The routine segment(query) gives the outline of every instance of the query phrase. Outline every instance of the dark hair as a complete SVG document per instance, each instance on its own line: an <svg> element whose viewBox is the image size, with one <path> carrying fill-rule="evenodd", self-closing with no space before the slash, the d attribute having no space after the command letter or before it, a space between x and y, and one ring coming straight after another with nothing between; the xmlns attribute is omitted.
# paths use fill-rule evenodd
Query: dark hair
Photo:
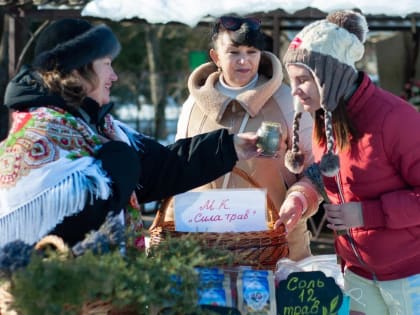
<svg viewBox="0 0 420 315"><path fill-rule="evenodd" d="M345 102L341 100L338 105L336 109L332 113L332 120L333 132L337 147L340 151L344 151L349 148L352 141L356 141L360 138L360 134L351 121L348 116ZM324 119L325 111L320 107L315 113L314 139L317 143L324 144L326 143L325 123Z"/></svg>
<svg viewBox="0 0 420 315"><path fill-rule="evenodd" d="M67 104L76 108L80 106L83 100L87 95L87 90L80 78L84 80L94 88L97 86L98 78L96 73L93 68L93 64L90 63L77 69L78 75L72 71L68 74L64 74L56 69L51 71L41 71L39 72L46 86L50 91L52 93L60 95L65 100Z"/></svg>
<svg viewBox="0 0 420 315"><path fill-rule="evenodd" d="M252 18L243 18L235 16L221 16L214 25L211 38L214 47L219 35L219 34L224 32L228 32L233 45L238 46L247 46L254 47L260 50L264 50L266 45L266 39L265 35L261 30L260 24L259 20ZM226 20L230 21L231 20L235 22L235 23L227 25L225 22Z"/></svg>

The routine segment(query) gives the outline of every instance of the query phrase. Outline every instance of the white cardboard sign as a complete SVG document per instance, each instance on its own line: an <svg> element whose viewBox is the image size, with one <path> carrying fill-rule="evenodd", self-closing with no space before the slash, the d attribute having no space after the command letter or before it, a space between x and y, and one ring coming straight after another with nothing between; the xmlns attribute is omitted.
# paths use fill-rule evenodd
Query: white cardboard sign
<svg viewBox="0 0 420 315"><path fill-rule="evenodd" d="M261 231L268 230L266 214L266 190L262 189L214 189L205 191L191 191L174 196L174 212L175 230L185 232L240 232Z"/></svg>

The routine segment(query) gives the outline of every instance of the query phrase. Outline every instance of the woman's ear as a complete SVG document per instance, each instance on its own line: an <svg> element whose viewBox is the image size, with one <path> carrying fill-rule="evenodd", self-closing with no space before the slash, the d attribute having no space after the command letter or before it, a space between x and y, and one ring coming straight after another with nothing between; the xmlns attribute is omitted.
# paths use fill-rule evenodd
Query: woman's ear
<svg viewBox="0 0 420 315"><path fill-rule="evenodd" d="M219 67L219 59L217 51L213 48L211 48L209 53L212 60L216 65L217 66Z"/></svg>

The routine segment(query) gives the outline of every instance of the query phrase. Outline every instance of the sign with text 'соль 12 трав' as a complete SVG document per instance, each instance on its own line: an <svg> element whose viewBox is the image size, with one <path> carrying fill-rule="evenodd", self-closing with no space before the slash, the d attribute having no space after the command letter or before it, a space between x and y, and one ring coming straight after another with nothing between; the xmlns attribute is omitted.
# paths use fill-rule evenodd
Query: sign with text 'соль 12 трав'
<svg viewBox="0 0 420 315"><path fill-rule="evenodd" d="M183 232L238 232L263 231L268 229L267 223L266 190L262 189L213 189L202 191L191 191L174 196L174 216L175 230Z"/></svg>
<svg viewBox="0 0 420 315"><path fill-rule="evenodd" d="M326 277L324 273L320 271L308 271L306 272L293 272L289 274L286 280L280 281L276 291L277 314L282 315L332 315L337 314L341 306L343 299L343 293L332 277Z"/></svg>

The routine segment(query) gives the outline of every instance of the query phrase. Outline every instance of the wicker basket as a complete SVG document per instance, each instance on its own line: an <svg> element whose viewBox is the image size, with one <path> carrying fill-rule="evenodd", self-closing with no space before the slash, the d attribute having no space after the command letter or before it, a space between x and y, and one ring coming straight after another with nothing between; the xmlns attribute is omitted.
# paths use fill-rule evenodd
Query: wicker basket
<svg viewBox="0 0 420 315"><path fill-rule="evenodd" d="M9 307L13 301L13 297L9 292L10 283L6 282L1 285L0 286L0 315L21 315Z"/></svg>
<svg viewBox="0 0 420 315"><path fill-rule="evenodd" d="M289 252L284 225L275 230L271 229L264 231L240 232L206 232L190 233L175 231L174 221L164 221L167 207L170 199L167 199L157 213L153 223L149 229L151 246L159 244L168 235L171 237L176 237L187 234L190 234L202 241L204 246L215 247L232 251L234 255L234 265L240 265L251 266L256 269L270 269L274 270L276 264L279 259L288 256ZM273 227L274 223L278 218L278 214L272 201L267 195L267 218L269 227ZM256 188L262 188L247 173L238 168L234 168L232 172L244 179Z"/></svg>
<svg viewBox="0 0 420 315"><path fill-rule="evenodd" d="M117 309L112 306L111 302L107 301L95 301L93 302L85 303L82 308L81 313L78 315L138 315L138 312L135 311L129 308L125 309Z"/></svg>
<svg viewBox="0 0 420 315"><path fill-rule="evenodd" d="M99 301L85 302L80 311L79 315L138 315L137 312L130 309L116 309L113 307L111 302L107 301L97 300ZM69 249L62 239L53 235L48 235L39 241L35 246L35 250L44 250L48 248L54 249L65 257L69 256ZM22 314L10 308L13 301L13 296L9 293L10 283L6 282L0 285L0 315L25 315L27 314Z"/></svg>

